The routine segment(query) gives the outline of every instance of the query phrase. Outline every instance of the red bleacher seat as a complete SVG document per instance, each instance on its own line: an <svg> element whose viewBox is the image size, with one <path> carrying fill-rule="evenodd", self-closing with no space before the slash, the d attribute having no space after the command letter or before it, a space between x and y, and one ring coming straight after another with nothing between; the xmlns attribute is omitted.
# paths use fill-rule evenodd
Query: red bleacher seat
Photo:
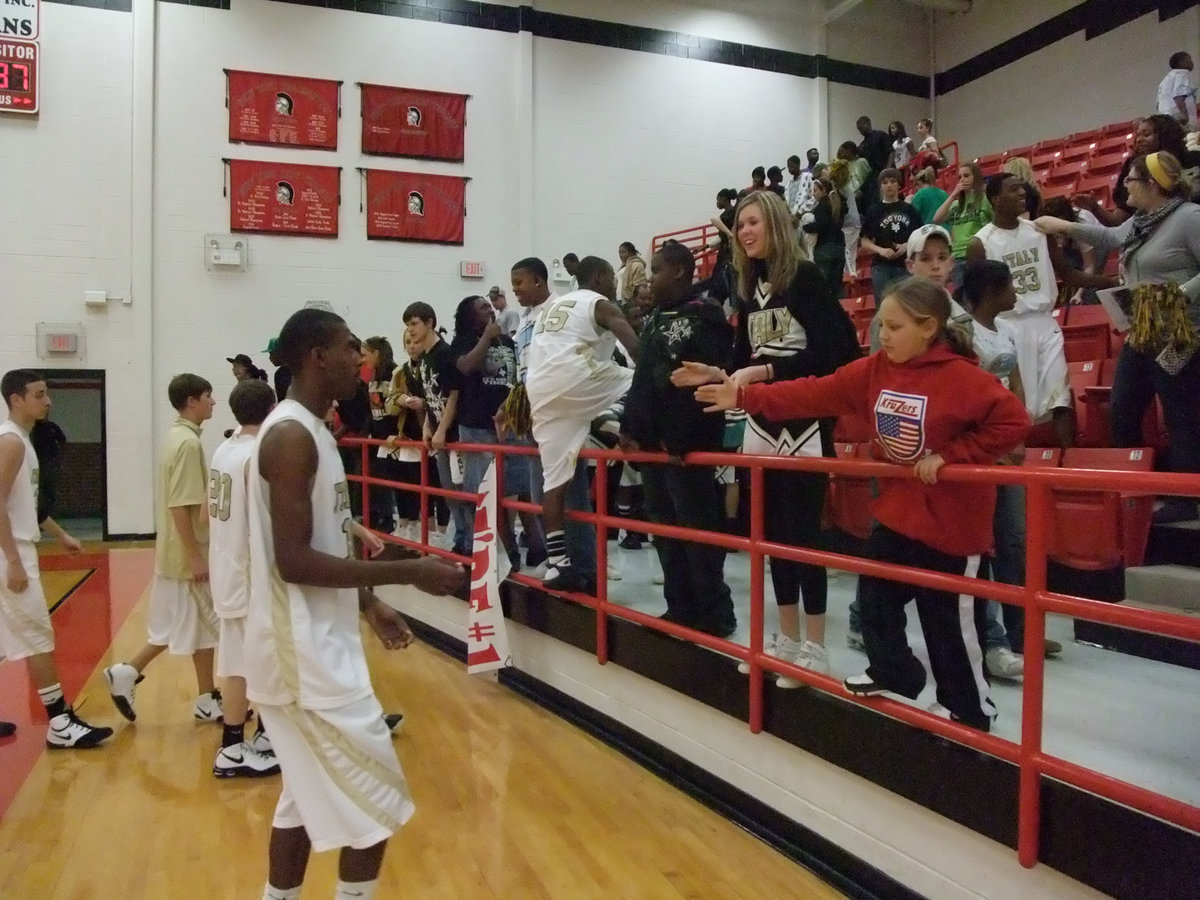
<svg viewBox="0 0 1200 900"><path fill-rule="evenodd" d="M1033 156L1037 149L1035 145L1011 149L1006 153L1006 158L1020 157L1029 159Z"/></svg>
<svg viewBox="0 0 1200 900"><path fill-rule="evenodd" d="M1096 387L1100 382L1106 360L1097 359L1080 362L1068 363L1068 374L1074 405L1076 420L1076 444L1080 446L1100 446L1089 442L1091 406L1086 402L1088 388Z"/></svg>
<svg viewBox="0 0 1200 900"><path fill-rule="evenodd" d="M1061 156L1061 150L1056 150L1048 152L1039 151L1031 158L1031 164L1035 169L1051 167L1058 161Z"/></svg>
<svg viewBox="0 0 1200 900"><path fill-rule="evenodd" d="M1106 175L1110 174L1117 175L1123 166L1126 159L1129 155L1128 151L1094 156L1088 164L1088 175L1093 176Z"/></svg>
<svg viewBox="0 0 1200 900"><path fill-rule="evenodd" d="M1049 184L1042 189L1041 196L1043 200L1058 197L1072 197L1076 192L1076 187L1077 183L1073 180Z"/></svg>
<svg viewBox="0 0 1200 900"><path fill-rule="evenodd" d="M1094 143L1093 155L1107 155L1119 152L1125 152L1131 149L1131 135L1123 134L1118 134L1098 138Z"/></svg>
<svg viewBox="0 0 1200 900"><path fill-rule="evenodd" d="M1112 123L1103 127L1101 131L1107 136L1119 134L1134 134L1139 120L1136 119L1117 123Z"/></svg>
<svg viewBox="0 0 1200 900"><path fill-rule="evenodd" d="M1111 325L1107 321L1076 324L1072 322L1063 327L1064 353L1068 363L1079 362L1101 358L1107 358L1110 354L1111 346L1110 337Z"/></svg>
<svg viewBox="0 0 1200 900"><path fill-rule="evenodd" d="M1093 155L1093 149L1091 143L1085 143L1081 144L1069 146L1064 148L1059 158L1063 163L1075 161L1086 160Z"/></svg>
<svg viewBox="0 0 1200 900"><path fill-rule="evenodd" d="M1117 172L1113 173L1097 175L1089 174L1080 178L1076 185L1076 193L1096 195L1102 203L1107 204L1111 202L1112 191L1115 186Z"/></svg>
<svg viewBox="0 0 1200 900"><path fill-rule="evenodd" d="M1062 448L1052 447L1046 448L1036 448L1028 449L1022 461L1022 466L1033 467L1059 467L1063 453Z"/></svg>
<svg viewBox="0 0 1200 900"><path fill-rule="evenodd" d="M1073 182L1086 173L1089 167L1086 160L1074 160L1069 162L1058 162L1050 172L1046 184L1054 184L1064 182Z"/></svg>
<svg viewBox="0 0 1200 900"><path fill-rule="evenodd" d="M1077 569L1098 570L1141 564L1144 558L1154 496L1106 491L1059 490L1053 490L1048 552L1050 557L1063 564ZM1128 471L1152 471L1154 453L1151 448L1119 449L1098 449L1070 448L1063 453L1062 467Z"/></svg>
<svg viewBox="0 0 1200 900"><path fill-rule="evenodd" d="M829 491L829 518L832 525L849 534L864 540L869 536L872 523L870 508L871 499L871 479L835 475L830 478ZM863 443L837 442L835 446L838 459L871 459L870 444Z"/></svg>

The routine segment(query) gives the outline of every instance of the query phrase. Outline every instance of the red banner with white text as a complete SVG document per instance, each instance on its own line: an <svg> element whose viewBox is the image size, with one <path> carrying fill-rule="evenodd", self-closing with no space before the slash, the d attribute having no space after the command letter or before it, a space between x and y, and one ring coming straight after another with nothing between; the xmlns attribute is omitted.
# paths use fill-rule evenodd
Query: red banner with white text
<svg viewBox="0 0 1200 900"><path fill-rule="evenodd" d="M362 84L362 152L366 154L438 159L462 162L464 158L465 119L467 95L366 84Z"/></svg>
<svg viewBox="0 0 1200 900"><path fill-rule="evenodd" d="M340 81L231 70L226 70L229 118L229 141L234 142L283 145L336 150L338 137L339 102Z"/></svg>
<svg viewBox="0 0 1200 900"><path fill-rule="evenodd" d="M498 586L507 576L511 567L497 539L498 514L496 464L493 459L479 488L481 496L475 511L473 553L466 642L468 674L478 674L511 665L511 655Z"/></svg>
<svg viewBox="0 0 1200 900"><path fill-rule="evenodd" d="M458 244L464 243L465 191L467 179L463 177L367 169L366 174L367 200L367 238L418 241Z"/></svg>
<svg viewBox="0 0 1200 900"><path fill-rule="evenodd" d="M228 161L231 185L230 200L230 229L235 232L287 234L337 237L340 195L340 167L306 165L233 159Z"/></svg>

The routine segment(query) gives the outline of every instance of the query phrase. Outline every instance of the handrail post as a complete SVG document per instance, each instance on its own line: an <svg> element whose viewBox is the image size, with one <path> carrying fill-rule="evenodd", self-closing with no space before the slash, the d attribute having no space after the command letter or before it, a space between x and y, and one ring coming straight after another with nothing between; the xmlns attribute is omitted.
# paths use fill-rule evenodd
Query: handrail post
<svg viewBox="0 0 1200 900"><path fill-rule="evenodd" d="M595 529L596 551L596 585L598 605L596 611L596 619L597 659L600 664L606 664L609 656L607 634L608 630L607 563L607 526L601 522ZM605 458L599 458L596 463L594 487L596 512L601 516L606 516L608 512L607 474L609 461Z"/></svg>
<svg viewBox="0 0 1200 900"><path fill-rule="evenodd" d="M360 472L363 478L361 482L361 512L364 525L369 528L371 523L370 517L368 472L370 444L365 443L359 444L360 452ZM367 558L367 552L366 545L361 545L361 552L363 559Z"/></svg>
<svg viewBox="0 0 1200 900"><path fill-rule="evenodd" d="M421 545L429 546L428 522L429 502L429 496L426 490L429 485L429 462L428 447L422 442L420 446L420 484L421 490L419 496L419 511L420 519L419 532Z"/></svg>
<svg viewBox="0 0 1200 900"><path fill-rule="evenodd" d="M760 545L764 538L764 470L760 464L753 464L750 470L750 622L749 726L753 734L762 732L764 715L764 673L757 659L757 655L762 653L763 647L765 577L765 561Z"/></svg>
<svg viewBox="0 0 1200 900"><path fill-rule="evenodd" d="M1018 816L1018 856L1022 867L1033 868L1039 860L1041 771L1038 761L1042 748L1044 688L1045 613L1041 596L1047 589L1048 524L1051 511L1051 494L1048 486L1036 480L1027 486L1026 523L1026 555L1024 653Z"/></svg>

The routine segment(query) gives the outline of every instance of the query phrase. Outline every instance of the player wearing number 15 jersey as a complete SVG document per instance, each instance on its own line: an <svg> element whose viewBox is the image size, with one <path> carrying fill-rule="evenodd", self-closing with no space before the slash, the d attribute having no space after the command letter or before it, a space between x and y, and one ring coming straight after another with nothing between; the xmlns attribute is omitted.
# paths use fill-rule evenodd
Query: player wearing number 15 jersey
<svg viewBox="0 0 1200 900"><path fill-rule="evenodd" d="M1053 418L1056 432L1065 446L1069 446L1074 429L1062 330L1052 316L1058 293L1056 272L1047 238L1030 222L1019 217L1025 212L1025 184L1011 174L1002 174L989 181L986 191L994 213L994 221L978 231L968 249L968 261L974 263L985 258L1004 262L1010 270L1018 301L1014 309L1002 317L1012 327L1027 410L1036 424Z"/></svg>
<svg viewBox="0 0 1200 900"><path fill-rule="evenodd" d="M276 774L280 769L262 726L249 742L245 739L244 728L248 713L244 659L245 623L249 603L250 587L247 475L259 428L275 405L275 393L264 381L250 379L239 382L230 394L229 405L239 426L214 452L209 473L209 558L210 584L215 612L220 620L220 633L215 674L222 679L224 722L222 742L212 768L216 777L249 777Z"/></svg>
<svg viewBox="0 0 1200 900"><path fill-rule="evenodd" d="M633 371L617 364L612 357L618 338L635 362L637 357L637 337L615 301L615 277L610 263L598 257L585 257L576 270L581 288L546 304L537 319L528 351L526 389L530 403L533 436L538 446L544 474L543 516L549 567L544 584L552 589L577 590L585 581L567 553L564 529L566 491L593 419L613 407L629 390Z"/></svg>

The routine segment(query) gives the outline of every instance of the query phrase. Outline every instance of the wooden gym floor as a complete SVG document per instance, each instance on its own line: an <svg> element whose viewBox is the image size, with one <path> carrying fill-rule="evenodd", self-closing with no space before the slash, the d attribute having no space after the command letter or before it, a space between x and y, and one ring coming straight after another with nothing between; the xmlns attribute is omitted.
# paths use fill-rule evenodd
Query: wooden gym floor
<svg viewBox="0 0 1200 900"><path fill-rule="evenodd" d="M370 634L366 651L384 709L405 712L404 732L394 739L419 811L388 845L378 897L440 898L833 898L842 896L813 875L608 747L487 678L468 678L461 664L418 642L406 651L387 653ZM45 718L20 663L0 663L0 718L18 721L18 735L0 742L0 896L14 900L198 897L259 900L266 877L266 845L280 780L218 780L210 774L221 728L193 723L194 677L189 659L164 655L151 665L137 695L138 723L125 723L110 703L100 670L134 652L145 641L144 617L153 550L95 548L81 557L43 556L50 605L66 595L52 616L57 635L57 659L65 688L85 720L117 729L107 746L87 751L44 751ZM332 896L337 854L313 855L303 897Z"/></svg>

